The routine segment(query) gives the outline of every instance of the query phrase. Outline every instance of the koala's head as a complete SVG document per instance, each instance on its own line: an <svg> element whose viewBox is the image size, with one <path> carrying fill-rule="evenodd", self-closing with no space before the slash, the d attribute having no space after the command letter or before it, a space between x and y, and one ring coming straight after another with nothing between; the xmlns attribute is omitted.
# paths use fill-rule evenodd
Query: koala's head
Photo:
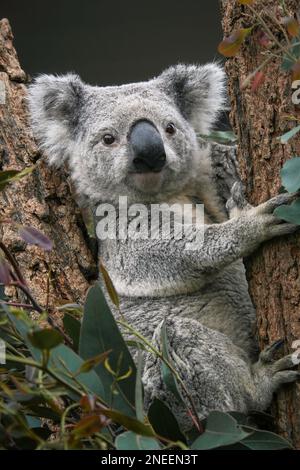
<svg viewBox="0 0 300 470"><path fill-rule="evenodd" d="M117 86L101 87L86 85L77 75L69 74L61 77L42 75L30 86L29 101L33 130L41 147L45 152L50 163L58 166L67 160L79 193L94 201L109 201L124 195L137 202L145 200L158 199L163 195L178 193L189 182L195 171L195 165L199 166L201 155L197 142L196 133L207 134L224 104L224 73L220 67L212 63L202 66L177 65L168 69L159 76L146 82Z"/></svg>

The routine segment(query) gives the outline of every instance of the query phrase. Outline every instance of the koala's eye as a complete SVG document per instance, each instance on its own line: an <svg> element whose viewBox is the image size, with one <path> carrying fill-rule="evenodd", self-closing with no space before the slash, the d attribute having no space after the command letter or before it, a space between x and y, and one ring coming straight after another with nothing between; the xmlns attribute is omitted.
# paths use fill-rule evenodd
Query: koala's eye
<svg viewBox="0 0 300 470"><path fill-rule="evenodd" d="M105 134L102 139L104 143L104 144L109 145L113 144L115 141L115 137L113 135L109 134Z"/></svg>
<svg viewBox="0 0 300 470"><path fill-rule="evenodd" d="M168 123L165 129L166 133L168 133L170 135L174 135L176 131L176 127L175 127L174 123L170 122L171 123Z"/></svg>

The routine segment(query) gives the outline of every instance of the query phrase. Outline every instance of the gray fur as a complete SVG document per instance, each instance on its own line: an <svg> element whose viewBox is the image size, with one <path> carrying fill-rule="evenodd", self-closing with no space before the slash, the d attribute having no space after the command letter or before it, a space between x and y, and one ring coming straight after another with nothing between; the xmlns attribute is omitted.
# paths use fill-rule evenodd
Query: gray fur
<svg viewBox="0 0 300 470"><path fill-rule="evenodd" d="M254 336L255 314L249 295L242 258L253 252L261 243L274 237L294 232L295 226L276 219L272 214L275 207L290 202L294 196L279 196L255 208L245 201L241 184L232 186L238 177L236 168L235 148L204 142L197 134L208 134L224 104L224 72L215 63L202 66L179 65L168 69L162 75L147 82L107 87L97 87L86 85L75 75L39 77L29 89L29 103L34 133L50 164L58 166L67 161L79 194L88 199L91 207L100 202L117 202L119 195L128 197L129 203L204 202L206 213L204 244L194 251L184 249L187 243L193 239L199 228L193 223L182 240L141 240L138 236L125 240L108 240L100 243L100 253L120 296L123 315L129 323L159 347L162 321L166 319L171 355L195 402L201 419L212 409L246 411L253 409L265 409L269 404L273 393L280 384L296 378L295 374L277 369L273 363L266 363L260 358L257 363L257 346ZM132 149L128 137L131 125L141 119L147 119L155 125L163 140L168 164L158 175L131 175L129 164ZM165 399L187 428L191 423L185 411L165 387L162 381L160 365L157 358L147 355L144 371L145 399L148 405L155 396ZM108 147L100 139L108 132L115 136L116 142ZM166 134L165 127L170 120L175 124L176 134L171 136ZM286 360L284 370L292 366L291 361Z"/></svg>

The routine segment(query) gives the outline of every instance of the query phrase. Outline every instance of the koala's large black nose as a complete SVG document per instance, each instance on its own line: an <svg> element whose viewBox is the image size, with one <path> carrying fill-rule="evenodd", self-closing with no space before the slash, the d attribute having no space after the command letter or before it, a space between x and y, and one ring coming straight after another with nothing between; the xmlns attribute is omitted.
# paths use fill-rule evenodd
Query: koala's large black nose
<svg viewBox="0 0 300 470"><path fill-rule="evenodd" d="M132 162L135 171L142 173L147 172L159 172L165 164L166 160L166 155L162 139L159 132L151 122L144 120L142 120L133 125L129 135L129 140L131 144L133 152L133 158Z"/></svg>

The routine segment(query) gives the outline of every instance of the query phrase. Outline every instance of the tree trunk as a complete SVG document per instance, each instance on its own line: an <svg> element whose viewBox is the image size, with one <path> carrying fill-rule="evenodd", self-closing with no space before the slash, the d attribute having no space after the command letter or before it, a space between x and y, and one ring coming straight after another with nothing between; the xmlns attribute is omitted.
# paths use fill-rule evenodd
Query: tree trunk
<svg viewBox="0 0 300 470"><path fill-rule="evenodd" d="M238 137L239 145L238 156L242 179L245 185L249 202L256 205L277 194L281 185L280 178L280 170L284 162L290 157L300 155L300 140L297 136L283 146L277 138L291 128L291 123L284 117L298 112L292 102L291 74L284 72L280 67L282 60L275 57L264 69L266 76L264 83L253 92L248 88L240 89L245 79L267 57L263 53L263 49L252 36L246 42L236 56L227 60L226 65L229 95L231 104L231 123ZM285 340L285 353L292 352L291 345L293 341L300 338L300 235L296 235L268 242L246 261L250 292L257 312L257 328L261 348L280 337ZM293 442L296 447L300 449L300 384L286 386L274 400L273 410L279 431ZM233 30L243 27L248 27L255 23L247 6L242 6L235 0L221 0L224 35L229 36ZM267 19L266 12L275 12L280 2L266 0L262 2L256 1L253 6ZM286 0L286 7L292 15L299 10L299 0ZM277 34L272 23L268 22L273 32Z"/></svg>
<svg viewBox="0 0 300 470"><path fill-rule="evenodd" d="M26 83L30 80L20 66L12 43L13 37L8 21L4 18L0 23L0 91L1 95L0 114L0 170L14 169L19 170L36 165L34 172L0 192L0 219L11 217L20 224L37 228L48 236L55 243L52 252L46 252L37 246L29 245L22 241L14 228L6 223L0 225L0 239L9 249L17 261L30 288L39 304L44 308L48 306L50 312L54 312L57 305L68 302L75 302L83 300L91 278L96 277L96 260L88 244L88 239L80 212L74 200L66 171L50 170L45 163L34 142L28 122L26 99ZM6 293L15 300L17 298L24 300L23 296L13 288L8 288Z"/></svg>

